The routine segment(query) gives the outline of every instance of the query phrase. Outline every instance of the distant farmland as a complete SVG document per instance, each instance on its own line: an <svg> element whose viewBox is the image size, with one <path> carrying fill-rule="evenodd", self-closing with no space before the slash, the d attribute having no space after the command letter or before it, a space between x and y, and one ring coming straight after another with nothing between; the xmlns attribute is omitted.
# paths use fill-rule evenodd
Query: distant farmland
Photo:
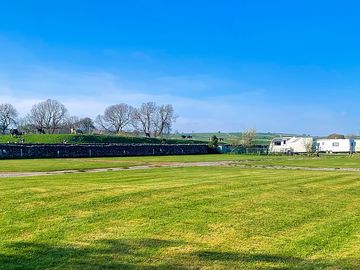
<svg viewBox="0 0 360 270"><path fill-rule="evenodd" d="M167 143L171 144L188 143L208 143L211 136L215 135L219 138L223 138L225 143L231 143L231 140L242 135L239 133L185 133L193 138L187 139L181 138L182 134L165 136L162 138L157 138L137 137L118 135L83 135L61 134L28 134L17 137L13 137L9 135L0 135L0 143L15 142L19 142L23 137L25 142L26 143L52 143L50 144L62 143L66 141L71 144L94 143L162 143L165 138ZM263 145L268 145L273 138L280 136L286 136L286 134L266 133L258 133L256 138L253 142L254 144ZM287 136L293 136L292 134Z"/></svg>
<svg viewBox="0 0 360 270"><path fill-rule="evenodd" d="M231 143L231 140L241 136L241 132L226 133L220 132L215 132L213 133L186 133L186 135L191 135L193 140L208 141L209 141L209 138L214 135L218 137L219 138L223 138L225 143ZM253 142L253 144L260 145L269 145L270 142L273 138L281 136L297 136L299 135L292 134L270 133L257 133L257 137L256 138ZM181 137L178 135L177 136L173 136L171 137L177 138Z"/></svg>

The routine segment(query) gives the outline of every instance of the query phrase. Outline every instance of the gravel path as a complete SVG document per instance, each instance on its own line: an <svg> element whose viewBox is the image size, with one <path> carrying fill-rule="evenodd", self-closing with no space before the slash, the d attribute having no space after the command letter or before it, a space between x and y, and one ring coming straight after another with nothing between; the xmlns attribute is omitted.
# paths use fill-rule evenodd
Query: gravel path
<svg viewBox="0 0 360 270"><path fill-rule="evenodd" d="M119 167L113 168L86 169L84 170L64 170L44 172L0 172L0 178L24 177L54 175L73 173L85 173L83 172L89 173L102 172L115 171L138 170L158 168L162 168L185 167L199 167L222 166L228 166L234 163L230 161L218 161L216 162L195 162L183 163L179 162L159 164L153 165L152 164L135 166L124 168Z"/></svg>
<svg viewBox="0 0 360 270"><path fill-rule="evenodd" d="M243 162L225 161L218 161L214 162L191 162L187 163L177 162L167 163L163 163L135 166L124 168L119 167L115 168L102 168L96 169L74 170L65 170L45 172L0 172L0 178L25 177L39 176L54 175L74 173L94 173L99 172L118 171L135 170L139 170L159 168L165 168L188 167L201 167L224 166L230 166L239 168L244 169L265 169L288 170L296 170L319 171L337 171L356 172L360 172L360 168L323 168L287 166L280 166L276 165L272 166L262 165L246 165L240 164Z"/></svg>
<svg viewBox="0 0 360 270"><path fill-rule="evenodd" d="M360 172L360 168L342 168L322 167L311 167L291 166L286 166L274 165L270 166L266 165L245 165L237 164L236 167L243 168L247 168L264 169L268 169L287 170L298 170L317 171L341 171L356 172Z"/></svg>

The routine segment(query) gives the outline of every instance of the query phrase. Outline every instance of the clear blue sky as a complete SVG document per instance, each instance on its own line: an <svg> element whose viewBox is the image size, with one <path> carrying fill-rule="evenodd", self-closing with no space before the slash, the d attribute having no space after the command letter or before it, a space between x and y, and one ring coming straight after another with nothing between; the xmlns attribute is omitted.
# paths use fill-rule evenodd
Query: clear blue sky
<svg viewBox="0 0 360 270"><path fill-rule="evenodd" d="M48 98L56 98L65 104L73 114L96 117L107 105L123 102L135 105L151 100L161 103L173 103L179 117L174 129L185 132L198 131L237 131L253 127L261 131L288 132L324 135L332 132L347 133L359 133L360 107L360 25L358 1L309 1L303 0L285 1L234 1L160 1L156 0L88 1L73 0L69 1L27 1L5 0L0 3L0 102L13 102L22 114L26 113L34 102Z"/></svg>

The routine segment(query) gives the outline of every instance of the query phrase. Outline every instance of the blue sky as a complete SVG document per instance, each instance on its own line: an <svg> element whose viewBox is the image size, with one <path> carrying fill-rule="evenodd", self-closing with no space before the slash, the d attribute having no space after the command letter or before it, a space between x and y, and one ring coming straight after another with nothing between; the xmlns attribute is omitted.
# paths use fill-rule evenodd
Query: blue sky
<svg viewBox="0 0 360 270"><path fill-rule="evenodd" d="M30 109L33 103L48 98L56 98L65 104L73 115L96 117L107 106L115 103L126 102L135 106L150 100L160 103L172 103L179 117L173 129L185 132L198 131L238 131L248 128L255 128L260 131L287 132L325 135L332 132L348 133L359 133L360 109L358 103L360 96L360 21L357 16L360 5L357 1L279 1L226 1L161 1L157 0L87 1L74 0L50 1L27 1L5 0L0 3L0 103L12 102L23 115Z"/></svg>

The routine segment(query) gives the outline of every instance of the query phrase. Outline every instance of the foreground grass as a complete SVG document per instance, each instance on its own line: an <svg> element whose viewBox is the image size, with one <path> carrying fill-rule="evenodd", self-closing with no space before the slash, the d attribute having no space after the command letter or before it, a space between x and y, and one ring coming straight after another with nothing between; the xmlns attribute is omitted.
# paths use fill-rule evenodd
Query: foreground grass
<svg viewBox="0 0 360 270"><path fill-rule="evenodd" d="M175 168L69 175L46 176L37 178L0 179L0 269L102 269L106 268L125 269L360 269L360 173L262 170L212 167L208 168Z"/></svg>

